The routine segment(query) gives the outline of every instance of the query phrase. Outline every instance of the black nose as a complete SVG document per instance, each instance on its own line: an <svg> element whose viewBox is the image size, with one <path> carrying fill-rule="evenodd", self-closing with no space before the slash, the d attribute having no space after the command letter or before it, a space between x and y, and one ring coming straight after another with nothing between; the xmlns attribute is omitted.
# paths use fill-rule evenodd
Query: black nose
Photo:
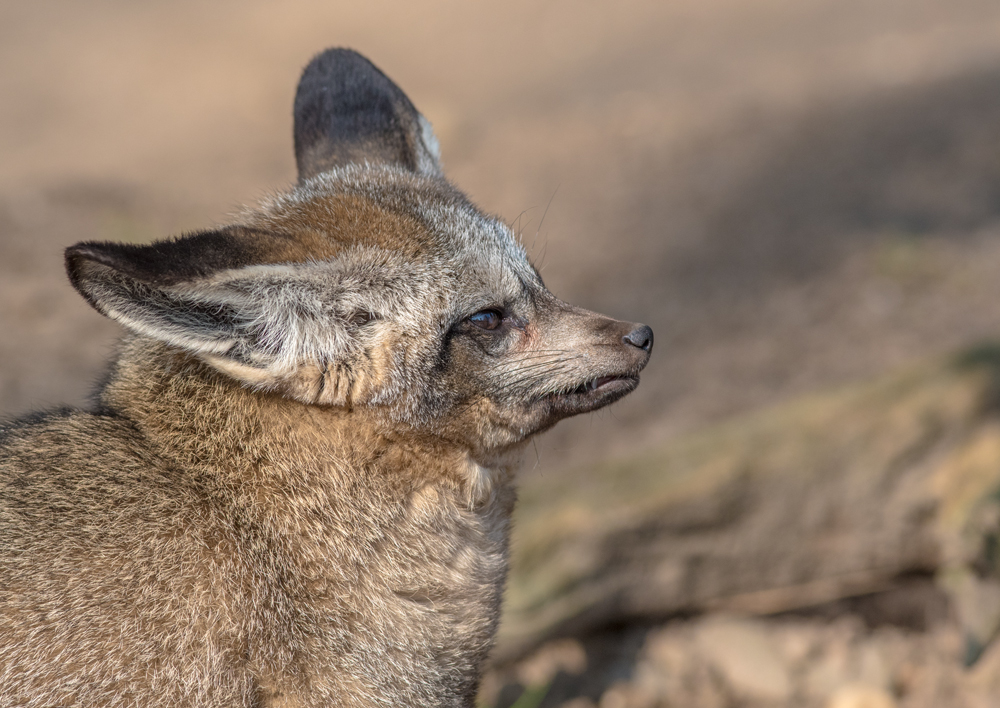
<svg viewBox="0 0 1000 708"><path fill-rule="evenodd" d="M633 346L648 352L651 351L653 344L653 330L648 326L644 325L640 325L622 338L623 343Z"/></svg>

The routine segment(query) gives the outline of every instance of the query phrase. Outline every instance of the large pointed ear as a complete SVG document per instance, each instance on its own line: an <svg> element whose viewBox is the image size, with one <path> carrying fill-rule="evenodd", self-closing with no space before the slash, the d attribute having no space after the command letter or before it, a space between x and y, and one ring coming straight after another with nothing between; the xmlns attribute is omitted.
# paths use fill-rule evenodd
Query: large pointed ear
<svg viewBox="0 0 1000 708"><path fill-rule="evenodd" d="M352 322L358 307L357 298L343 291L335 263L256 265L240 247L251 249L260 238L245 230L227 229L144 246L108 243L80 243L66 250L66 266L71 283L98 311L133 331L192 353L227 375L259 389L277 391L304 402L340 405L363 401L365 394L361 385L372 378L357 361L360 347Z"/></svg>
<svg viewBox="0 0 1000 708"><path fill-rule="evenodd" d="M313 59L304 71L299 83L294 104L294 144L300 182L339 166L351 163L381 163L399 166L419 174L440 176L439 147L430 124L416 109L401 89L363 56L348 49L329 49Z"/></svg>

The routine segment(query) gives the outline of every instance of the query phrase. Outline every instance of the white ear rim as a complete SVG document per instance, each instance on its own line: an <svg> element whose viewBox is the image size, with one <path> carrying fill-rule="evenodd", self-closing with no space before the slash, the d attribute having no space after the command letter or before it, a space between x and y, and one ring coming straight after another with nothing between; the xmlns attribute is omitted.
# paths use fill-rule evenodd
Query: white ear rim
<svg viewBox="0 0 1000 708"><path fill-rule="evenodd" d="M418 114L418 122L420 129L418 137L424 149L418 151L418 162L417 169L419 173L426 176L443 177L443 170L440 159L440 144L431 124L422 114Z"/></svg>
<svg viewBox="0 0 1000 708"><path fill-rule="evenodd" d="M103 277L87 277L78 283L88 298L101 313L132 331L187 350L216 354L224 354L238 344L238 339L229 334L206 328L199 330L181 325L182 315L176 318L174 324L164 317L159 320L159 326L154 325L151 319L137 316L140 311L150 312L153 307L137 305L136 300L125 295L126 290L146 294L145 301L178 296L173 292L175 288L157 288L120 273L110 266L91 261L86 267L93 273L101 273ZM201 331L203 336L194 335L192 331ZM216 336L204 336L213 331Z"/></svg>

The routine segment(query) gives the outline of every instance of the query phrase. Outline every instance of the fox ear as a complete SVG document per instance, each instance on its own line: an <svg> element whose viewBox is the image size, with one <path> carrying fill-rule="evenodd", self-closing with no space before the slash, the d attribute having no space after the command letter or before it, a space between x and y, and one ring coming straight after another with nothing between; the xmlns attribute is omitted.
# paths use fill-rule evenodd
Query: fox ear
<svg viewBox="0 0 1000 708"><path fill-rule="evenodd" d="M294 104L294 144L300 183L338 166L362 162L396 165L422 175L440 176L439 146L430 124L416 109L401 89L363 56L348 49L329 49L314 58L305 69L299 83Z"/></svg>
<svg viewBox="0 0 1000 708"><path fill-rule="evenodd" d="M145 246L104 243L80 243L66 250L67 271L72 284L98 311L133 331L192 353L222 372L255 388L277 391L304 402L342 405L364 397L355 385L359 372L352 370L352 356L359 350L347 315L342 311L352 299L338 290L339 280L336 266L328 263L319 275L294 265L253 265L240 253L223 253L233 234L223 231Z"/></svg>

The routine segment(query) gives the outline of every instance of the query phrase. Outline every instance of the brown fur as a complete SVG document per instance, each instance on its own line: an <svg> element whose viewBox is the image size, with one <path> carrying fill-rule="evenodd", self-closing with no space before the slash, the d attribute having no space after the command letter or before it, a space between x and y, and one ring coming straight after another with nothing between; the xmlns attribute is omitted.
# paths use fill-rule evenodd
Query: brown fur
<svg viewBox="0 0 1000 708"><path fill-rule="evenodd" d="M634 389L653 344L648 329L574 309L550 295L505 226L478 211L440 177L432 135L401 92L384 105L395 114L368 116L345 127L313 106L310 92L329 86L343 104L382 105L351 92L389 91L386 78L356 54L333 49L309 65L296 101L296 141L301 185L246 214L238 225L144 248L80 243L66 256L71 281L94 306L130 329L93 410L51 412L0 428L0 706L331 706L472 705L499 616L517 459L529 438L564 417L605 405ZM342 164L382 138L386 125L402 130L369 164Z"/></svg>

